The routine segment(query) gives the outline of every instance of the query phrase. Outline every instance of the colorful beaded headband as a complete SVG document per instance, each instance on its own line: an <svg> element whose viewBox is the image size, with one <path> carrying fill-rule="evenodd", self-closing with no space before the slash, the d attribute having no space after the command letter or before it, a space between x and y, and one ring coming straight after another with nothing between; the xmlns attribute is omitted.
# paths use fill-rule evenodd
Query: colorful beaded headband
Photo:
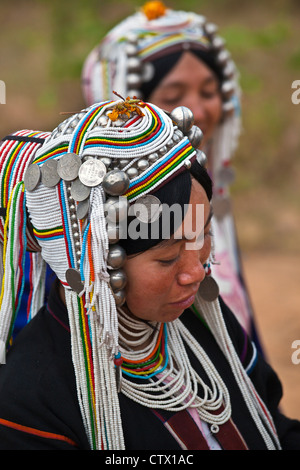
<svg viewBox="0 0 300 470"><path fill-rule="evenodd" d="M224 116L231 115L235 110L237 103L232 98L238 91L236 82L237 70L229 52L226 48L224 39L219 36L217 26L209 21L203 16L191 12L177 11L166 8L162 2L152 1L146 3L140 11L129 17L109 32L97 48L92 51L86 60L82 76L83 91L87 103L90 104L96 101L109 98L112 93L112 88L121 84L122 88L118 88L122 94L143 98L141 90L142 83L152 78L151 61L160 56L183 49L195 48L210 53L223 78L221 88Z"/></svg>

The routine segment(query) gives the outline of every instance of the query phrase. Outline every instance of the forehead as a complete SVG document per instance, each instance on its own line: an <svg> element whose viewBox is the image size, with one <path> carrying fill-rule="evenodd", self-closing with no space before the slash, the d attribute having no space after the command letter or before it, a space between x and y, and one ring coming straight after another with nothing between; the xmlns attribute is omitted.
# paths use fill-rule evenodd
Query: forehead
<svg viewBox="0 0 300 470"><path fill-rule="evenodd" d="M189 51L183 53L179 60L162 81L162 85L167 86L174 86L186 81L191 82L196 81L204 84L211 82L217 82L217 78L211 69L200 59L196 55ZM193 73L191 75L191 69Z"/></svg>

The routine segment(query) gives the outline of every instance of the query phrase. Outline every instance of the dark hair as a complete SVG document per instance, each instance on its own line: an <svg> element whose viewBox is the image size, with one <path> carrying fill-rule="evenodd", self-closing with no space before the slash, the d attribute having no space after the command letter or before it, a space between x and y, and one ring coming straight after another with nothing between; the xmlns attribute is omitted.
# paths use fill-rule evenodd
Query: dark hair
<svg viewBox="0 0 300 470"><path fill-rule="evenodd" d="M182 49L172 53L169 53L166 49L164 55L149 61L152 65L153 69L153 74L152 78L148 81L143 82L140 89L143 95L143 100L148 100L152 92L158 87L160 83L163 79L175 66L185 51L186 52L190 52L194 54L198 59L206 64L214 73L220 84L224 80L222 67L217 63L215 57L211 52L200 49Z"/></svg>

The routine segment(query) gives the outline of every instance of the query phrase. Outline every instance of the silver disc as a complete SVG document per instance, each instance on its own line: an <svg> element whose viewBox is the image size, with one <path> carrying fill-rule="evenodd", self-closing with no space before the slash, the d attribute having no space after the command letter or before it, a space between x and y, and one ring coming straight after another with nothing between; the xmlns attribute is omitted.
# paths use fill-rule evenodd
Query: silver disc
<svg viewBox="0 0 300 470"><path fill-rule="evenodd" d="M81 220L85 218L88 214L90 202L89 203L89 198L86 199L78 202L77 209L77 218Z"/></svg>
<svg viewBox="0 0 300 470"><path fill-rule="evenodd" d="M235 172L233 168L232 167L228 167L224 166L226 167L221 168L218 174L218 176L223 184L227 184L228 185L233 183L235 179Z"/></svg>
<svg viewBox="0 0 300 470"><path fill-rule="evenodd" d="M67 153L62 156L58 162L57 169L58 174L63 180L68 181L72 181L76 179L78 175L79 169L81 165L81 161L80 157L76 154L72 153Z"/></svg>
<svg viewBox="0 0 300 470"><path fill-rule="evenodd" d="M89 197L91 189L90 187L86 186L81 182L79 178L77 178L72 182L71 189L71 195L75 201L80 202L78 201L83 201Z"/></svg>
<svg viewBox="0 0 300 470"><path fill-rule="evenodd" d="M57 168L58 162L55 160L51 159L51 160L45 162L41 168L41 179L43 184L48 187L54 187L59 183L60 179L60 177L57 172Z"/></svg>
<svg viewBox="0 0 300 470"><path fill-rule="evenodd" d="M213 197L212 202L213 211L214 215L217 219L222 219L223 217L231 212L231 205L229 197L225 196L220 196L222 197Z"/></svg>
<svg viewBox="0 0 300 470"><path fill-rule="evenodd" d="M40 181L41 177L41 171L38 165L36 164L31 164L27 169L24 176L24 181L25 189L28 191L32 191L36 188Z"/></svg>
<svg viewBox="0 0 300 470"><path fill-rule="evenodd" d="M199 287L198 292L202 299L209 302L216 300L219 295L219 288L217 283L213 277L209 276L205 276Z"/></svg>
<svg viewBox="0 0 300 470"><path fill-rule="evenodd" d="M80 272L78 270L71 268L69 268L66 272L66 278L67 282L72 289L73 290L78 294L81 292L82 292L84 286L80 276Z"/></svg>
<svg viewBox="0 0 300 470"><path fill-rule="evenodd" d="M151 223L157 220L160 216L162 209L161 203L159 199L152 195L146 195L138 198L135 202L133 208L134 214L140 222L145 223Z"/></svg>
<svg viewBox="0 0 300 470"><path fill-rule="evenodd" d="M101 161L97 159L89 159L83 163L80 167L79 172L79 178L82 183L86 186L90 187L94 187L102 183L103 179L107 172L106 165Z"/></svg>

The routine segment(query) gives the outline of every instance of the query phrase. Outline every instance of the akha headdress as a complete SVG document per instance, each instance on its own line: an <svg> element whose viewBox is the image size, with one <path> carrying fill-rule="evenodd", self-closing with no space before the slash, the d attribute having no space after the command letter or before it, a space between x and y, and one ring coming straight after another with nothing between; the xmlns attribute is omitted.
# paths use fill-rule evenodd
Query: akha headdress
<svg viewBox="0 0 300 470"><path fill-rule="evenodd" d="M92 449L125 449L118 395L119 391L145 406L178 410L192 406L203 420L209 423L211 431L216 432L231 416L230 396L224 383L200 344L196 343L179 319L173 322L148 327L154 334L146 349L133 356L124 339L124 331L129 325L140 328L141 341L150 334L143 322L143 327L123 312L125 275L122 269L125 255L118 243L122 219L140 198L144 198L191 166L197 158L200 163L205 161L204 154L194 149L187 135L193 124L193 116L187 108L178 108L168 115L154 105L135 99L128 98L97 103L65 120L51 133L23 131L11 135L2 141L0 152L1 235L3 254L3 274L0 304L0 338L2 363L9 343L23 288L25 249L33 250L34 260L34 315L41 304L45 263L49 264L64 287L71 334L71 344L78 399L84 425ZM204 317L230 364L250 413L269 448L279 447L271 418L259 401L256 393L232 346L217 300L205 301L198 296L194 306ZM188 344L207 372L212 385L211 389L205 385L193 369L184 350L184 342ZM106 216L113 205L116 216L112 223ZM198 396L198 387L204 388L203 399Z"/></svg>
<svg viewBox="0 0 300 470"><path fill-rule="evenodd" d="M202 58L216 73L219 79L223 103L223 117L212 138L212 146L213 162L212 175L214 183L214 193L216 197L223 198L227 195L227 187L233 180L233 172L229 162L236 148L240 130L240 89L238 81L238 71L223 38L218 33L218 27L204 16L191 12L174 10L166 7L161 1L149 1L139 11L123 20L106 35L97 47L93 49L86 59L82 73L82 87L84 96L88 105L98 101L111 98L113 90L117 90L123 96L131 95L148 101L148 96L143 96L143 90L147 84L151 82L154 73L152 63L159 58L168 58L172 53L189 50L197 52ZM161 78L162 72L159 68L157 76Z"/></svg>

